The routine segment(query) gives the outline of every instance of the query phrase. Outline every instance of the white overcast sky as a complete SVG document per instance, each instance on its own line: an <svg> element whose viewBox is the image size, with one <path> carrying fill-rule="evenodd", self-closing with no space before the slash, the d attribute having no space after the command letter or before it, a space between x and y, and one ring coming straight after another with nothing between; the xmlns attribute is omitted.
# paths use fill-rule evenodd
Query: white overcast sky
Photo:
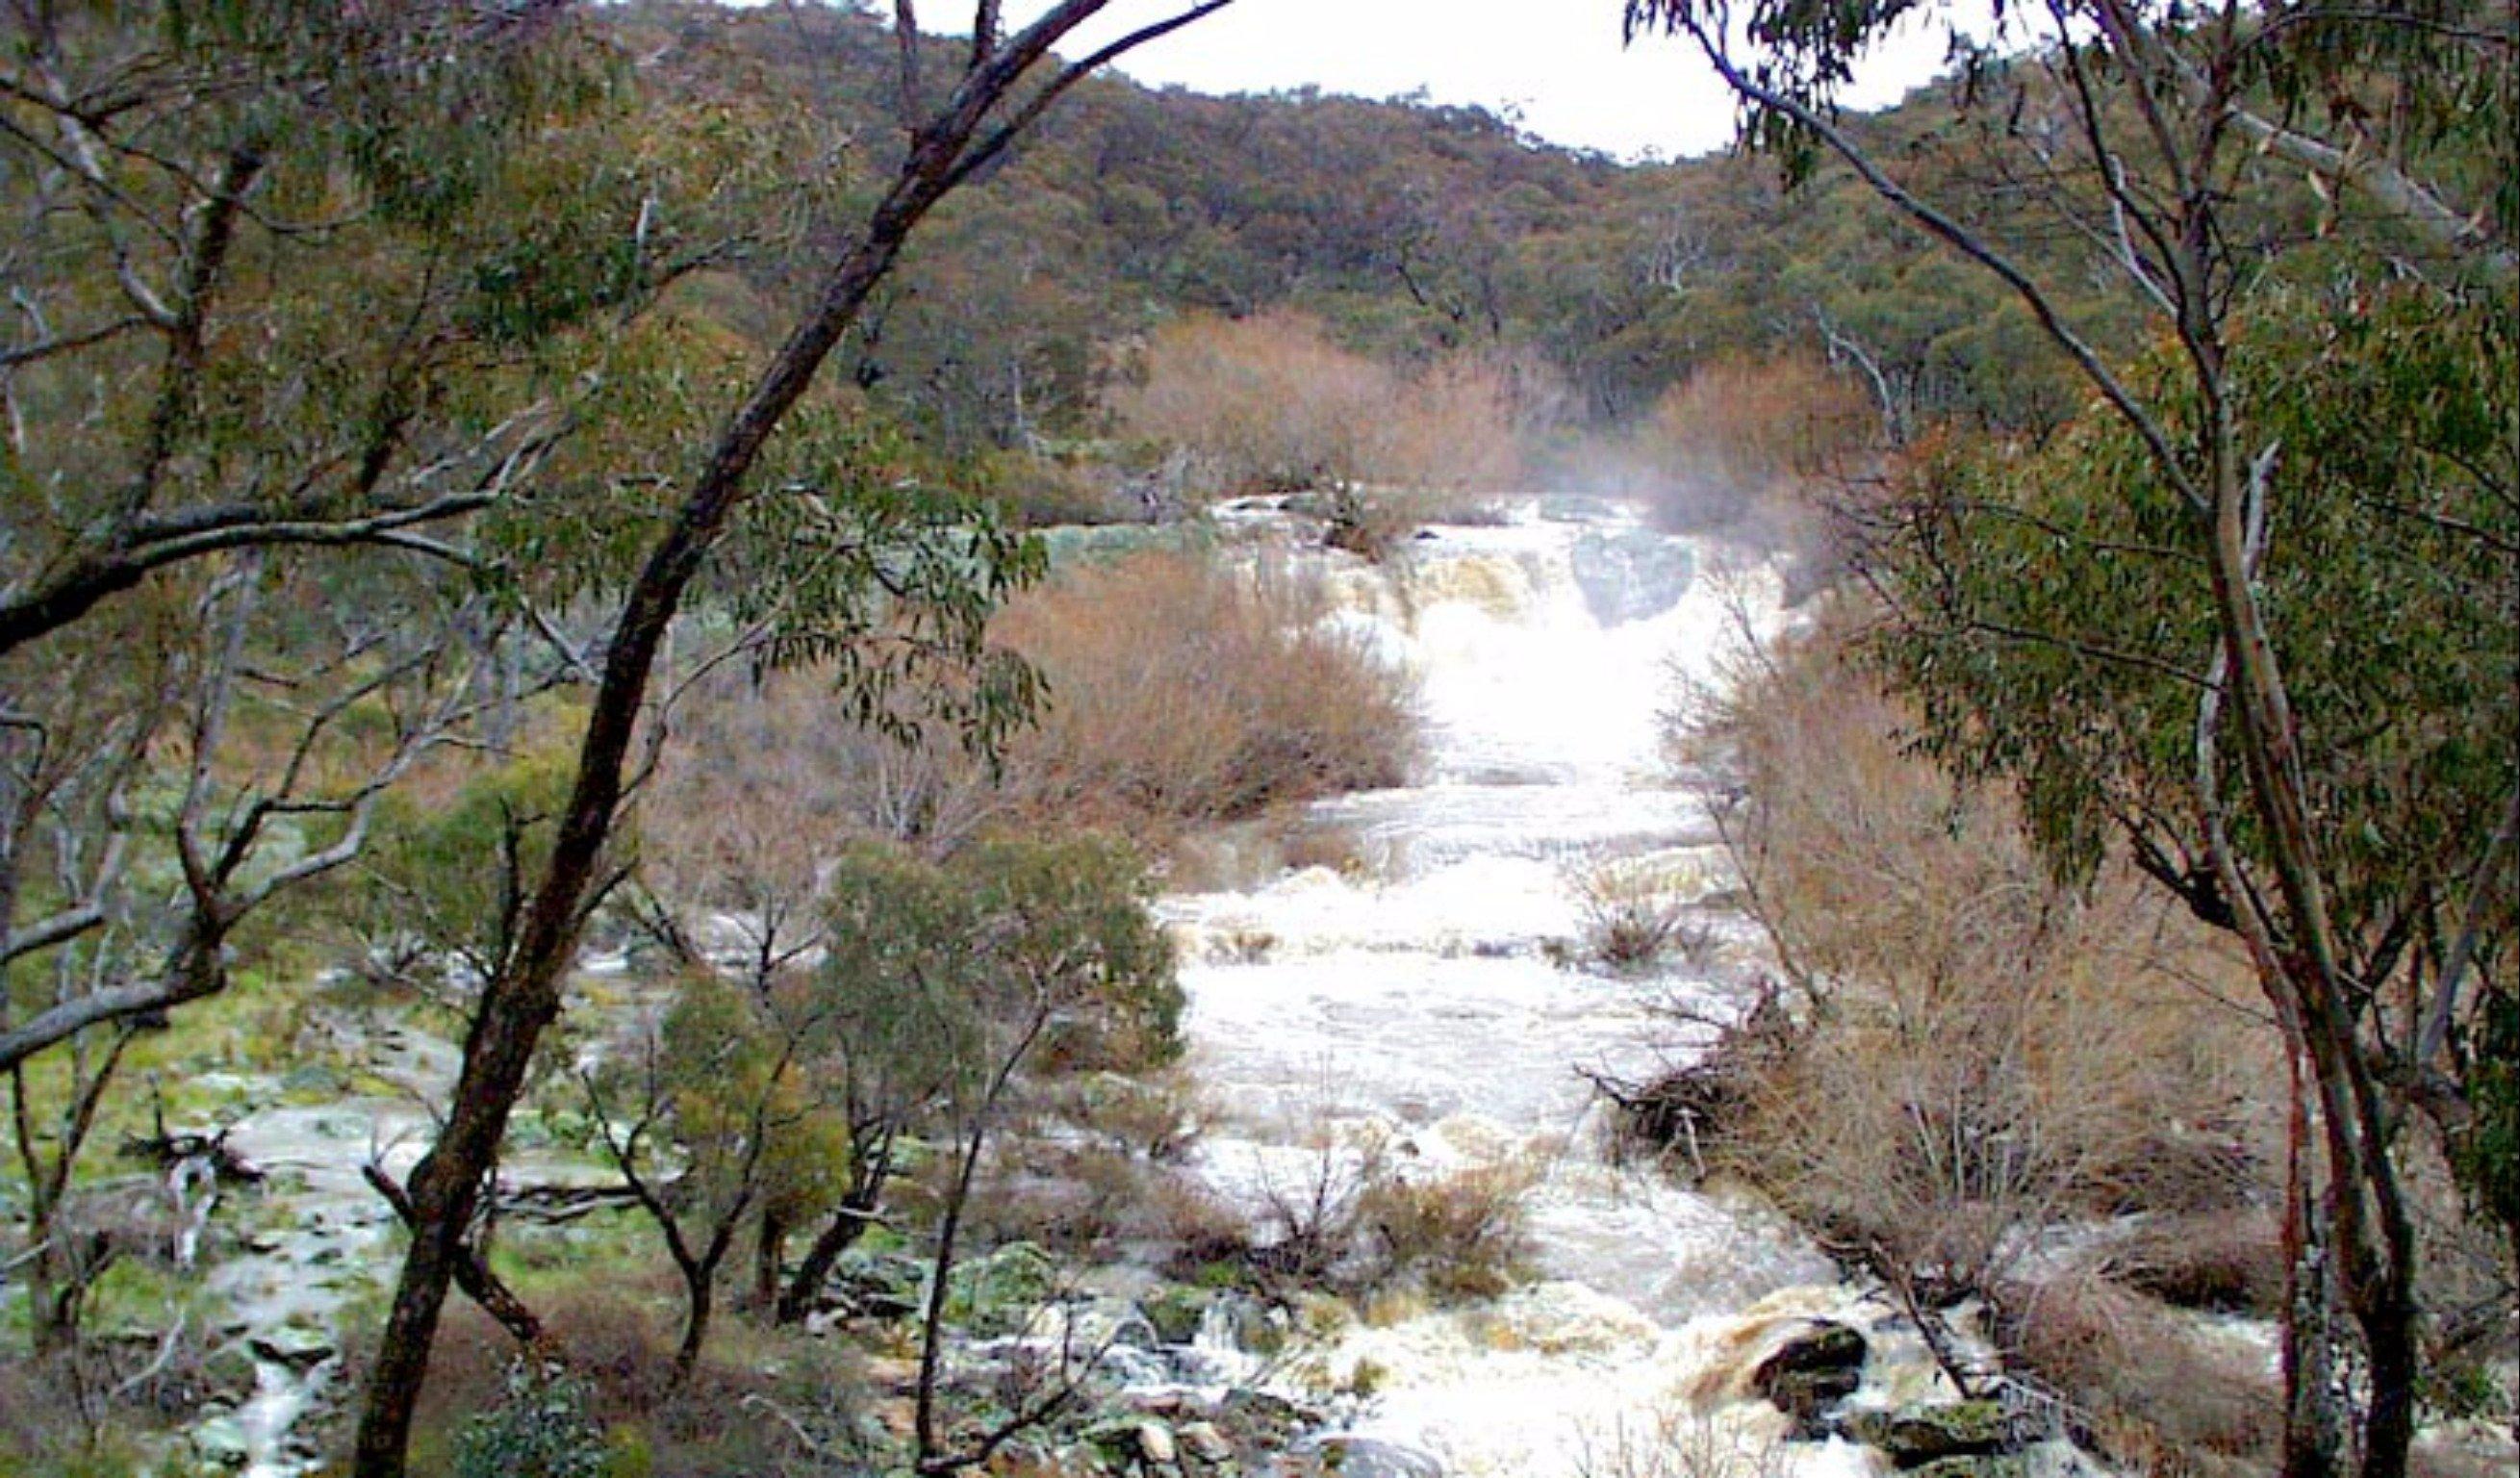
<svg viewBox="0 0 2520 1478"><path fill-rule="evenodd" d="M1692 156L1723 147L1731 137L1734 114L1729 95L1692 49L1660 37L1622 47L1620 0L1235 0L1227 9L1131 54L1118 68L1142 82L1219 93L1282 90L1309 84L1328 92L1382 98L1422 90L1436 103L1479 105L1514 116L1525 130L1552 142L1625 157ZM1904 36L1859 74L1861 85L1848 101L1867 108L1892 102L1932 75L1942 56L1939 38ZM1172 12L1180 0L1120 0L1085 38L1094 43ZM920 13L923 28L968 30L968 11L948 0L927 0ZM1010 4L1010 19L1022 20L1039 7Z"/></svg>

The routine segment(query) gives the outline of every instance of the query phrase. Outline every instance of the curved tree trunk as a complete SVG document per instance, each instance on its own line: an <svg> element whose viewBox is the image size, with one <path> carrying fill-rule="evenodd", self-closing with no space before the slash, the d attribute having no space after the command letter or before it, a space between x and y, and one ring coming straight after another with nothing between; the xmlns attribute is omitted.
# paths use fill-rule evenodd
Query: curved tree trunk
<svg viewBox="0 0 2520 1478"><path fill-rule="evenodd" d="M859 237L826 277L816 299L719 435L702 469L625 597L589 713L571 794L511 962L486 984L468 1037L452 1108L440 1136L412 1175L413 1238L399 1277L359 1422L352 1470L356 1478L402 1478L411 1427L442 1309L479 1196L541 1035L559 1013L561 982L573 958L585 908L621 796L624 768L658 653L688 587L746 494L745 479L763 447L890 269L910 232L936 202L997 157L1074 82L1121 54L1232 3L1210 0L1135 30L1056 73L992 126L984 126L1049 50L1104 8L1109 0L1061 0L1016 34L999 40L996 0L979 0L968 66L949 94L923 119L916 115L918 39L909 6L897 7L908 153Z"/></svg>

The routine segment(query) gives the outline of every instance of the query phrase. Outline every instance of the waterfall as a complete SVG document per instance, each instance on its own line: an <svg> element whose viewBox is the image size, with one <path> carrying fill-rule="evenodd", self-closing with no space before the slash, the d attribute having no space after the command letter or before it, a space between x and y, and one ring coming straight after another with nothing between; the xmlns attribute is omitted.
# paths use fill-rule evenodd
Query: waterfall
<svg viewBox="0 0 2520 1478"><path fill-rule="evenodd" d="M1718 683L1740 641L1781 623L1777 572L1757 564L1726 571L1713 550L1653 534L1622 511L1592 504L1579 518L1535 502L1499 526L1432 530L1380 569L1321 554L1339 620L1416 674L1429 751L1419 783L1313 807L1305 852L1340 860L1281 873L1246 889L1173 895L1161 907L1184 945L1193 1069L1219 1110L1199 1166L1217 1191L1253 1213L1341 1173L1335 1156L1378 1153L1414 1177L1511 1164L1534 1177L1527 1200L1536 1278L1497 1298L1445 1309L1385 1310L1295 1365L1290 1377L1332 1389L1372 1387L1350 1435L1436 1458L1457 1475L1666 1472L1682 1437L1790 1460L1807 1474L1862 1471L1868 1458L1841 1443L1775 1447L1783 1419L1742 1385L1775 1330L1857 1304L1825 1259L1775 1218L1604 1163L1581 1067L1641 1074L1675 1042L1670 1003L1722 1008L1725 985L1688 967L1640 979L1564 963L1581 924L1578 874L1608 863L1651 867L1683 888L1720 884L1725 866L1702 795L1674 780L1660 753L1661 715L1680 682Z"/></svg>

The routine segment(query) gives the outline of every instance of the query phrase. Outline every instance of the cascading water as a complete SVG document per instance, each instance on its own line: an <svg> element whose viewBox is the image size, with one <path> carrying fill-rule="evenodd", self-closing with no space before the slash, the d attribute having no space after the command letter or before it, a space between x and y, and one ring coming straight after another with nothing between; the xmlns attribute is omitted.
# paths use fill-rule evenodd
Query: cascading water
<svg viewBox="0 0 2520 1478"><path fill-rule="evenodd" d="M1530 505L1500 527L1439 529L1382 569L1329 565L1343 622L1418 675L1429 752L1423 784L1317 806L1308 824L1341 837L1354 865L1294 870L1250 890L1173 896L1163 905L1184 945L1193 1070L1218 1109L1199 1169L1246 1212L1315 1196L1368 1143L1405 1178L1508 1164L1535 1178L1527 1201L1538 1279L1492 1301L1370 1321L1300 1362L1315 1386L1374 1388L1348 1432L1397 1473L1429 1456L1452 1474L1660 1472L1654 1429L1677 1415L1756 1445L1781 1434L1783 1419L1741 1387L1747 1371L1785 1335L1858 1302L1824 1259L1775 1221L1603 1163L1578 1066L1634 1074L1649 1066L1675 997L1721 1011L1721 987L1684 974L1638 980L1563 965L1548 945L1580 932L1575 874L1610 861L1714 886L1723 864L1701 796L1672 783L1658 757L1659 717L1679 678L1712 680L1741 635L1778 620L1774 571L1710 572L1705 550L1651 534L1621 510ZM1863 1471L1863 1451L1832 1442L1793 1447L1793 1461L1813 1473ZM1876 1344L1876 1376L1902 1365Z"/></svg>

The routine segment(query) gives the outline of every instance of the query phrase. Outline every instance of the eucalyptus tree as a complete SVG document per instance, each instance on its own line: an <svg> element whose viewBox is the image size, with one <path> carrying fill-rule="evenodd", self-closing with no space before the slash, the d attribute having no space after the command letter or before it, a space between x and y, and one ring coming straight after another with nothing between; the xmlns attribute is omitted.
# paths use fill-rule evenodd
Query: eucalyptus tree
<svg viewBox="0 0 2520 1478"><path fill-rule="evenodd" d="M383 555L358 569L306 570L293 551L262 548L154 581L47 643L40 672L24 650L0 660L13 681L0 748L0 894L6 895L8 975L0 1011L15 1185L11 1204L37 1379L56 1379L91 1429L112 1425L116 1386L93 1382L79 1313L95 1280L122 1256L191 1258L187 1232L133 1213L125 1187L90 1175L85 1163L144 1030L182 1025L164 1013L217 992L266 959L277 936L266 917L361 852L383 796L474 727L489 694L481 648L461 638L497 620L479 594L444 583L429 560ZM181 1180L169 1184L184 1217L200 1206ZM179 1316L163 1337L172 1350L185 1332Z"/></svg>
<svg viewBox="0 0 2520 1478"><path fill-rule="evenodd" d="M0 74L0 266L15 329L0 356L0 704L11 804L45 823L0 833L0 957L29 968L107 925L106 882L181 876L192 916L158 968L91 971L93 986L0 1021L0 1066L220 990L229 939L248 912L356 854L373 805L422 757L544 685L583 666L536 607L584 586L641 486L621 446L673 430L674 326L650 316L663 291L758 230L714 235L707 223L765 198L761 172L794 158L774 131L621 151L608 137L630 101L610 58L551 5L162 3L112 7L12 6ZM142 791L181 790L192 827L148 824ZM96 684L64 711L63 673ZM294 752L295 762L259 771L239 757ZM353 823L303 846L320 815ZM210 709L252 703L249 721Z"/></svg>
<svg viewBox="0 0 2520 1478"><path fill-rule="evenodd" d="M2473 1077L2489 1017L2508 1010L2512 840L2520 810L2511 725L2511 606L2516 439L2508 307L2520 232L2520 23L2502 0L2387 6L2047 0L1954 28L1967 147L2052 230L2087 246L2071 273L2043 273L1974 202L1866 144L1833 106L1861 55L1917 9L1900 0L1811 7L1788 0L1628 0L1628 25L1685 32L1748 108L1745 131L1799 172L1831 152L1914 225L1998 280L2026 307L2094 398L2071 450L1927 481L1926 508L1896 511L1880 572L1909 626L1888 645L1893 670L1927 708L1929 741L1956 766L2019 780L2044 841L2070 870L2114 832L2158 881L2245 943L2296 1071L2284 1463L2295 1478L2336 1470L2348 1449L2328 1361L2331 1289L2360 1329L2367 1395L2350 1441L2366 1475L2405 1471L2418 1367L2417 1239L2403 1169L2411 1113L2427 1111L2452 1140L2474 1131ZM2095 279L2148 316L2159 350L2133 366L2104 356L2068 301Z"/></svg>
<svg viewBox="0 0 2520 1478"><path fill-rule="evenodd" d="M849 478L815 435L776 438L922 217L997 158L1077 81L1115 58L1230 4L1204 0L1122 34L1072 63L1056 63L1051 52L1108 7L1108 0L1060 0L1010 32L997 0L978 0L951 79L930 76L913 5L895 0L896 90L903 140L886 187L831 263L786 339L736 400L702 454L679 467L635 572L622 584L565 805L512 956L484 987L468 1035L450 1115L407 1186L413 1232L361 1413L353 1467L359 1478L394 1478L403 1471L412 1418L446 1292L461 1264L484 1183L542 1033L560 1011L562 987L615 819L666 634L705 569L747 513L777 560L806 564L768 592L739 579L730 585L738 620L772 626L767 653L833 660L867 719L885 714L887 694L904 681L968 674L939 703L983 743L1024 708L1031 688L1023 671L982 661L982 624L991 602L1022 574L1023 545L985 529L958 538L896 482Z"/></svg>
<svg viewBox="0 0 2520 1478"><path fill-rule="evenodd" d="M981 1466L1006 1440L1051 1415L1074 1396L1076 1371L1064 1366L1047 1390L1014 1400L1012 1411L960 1451L948 1446L939 1418L945 1313L962 1231L984 1152L1011 1108L1019 1075L1043 1066L1151 1066L1178 1054L1182 997L1171 945L1148 910L1152 883L1127 847L1088 833L1057 842L986 842L932 870L914 862L862 875L876 890L859 895L860 906L923 899L927 907L905 910L902 926L878 926L895 944L880 957L836 960L831 985L874 984L890 1003L891 1032L923 1031L932 1038L926 1055L944 1070L935 1095L949 1138L947 1175L927 1286L914 1418L915 1470L923 1475L951 1474ZM896 972L891 962L923 958L928 967ZM848 966L874 969L853 982Z"/></svg>
<svg viewBox="0 0 2520 1478"><path fill-rule="evenodd" d="M644 1019L605 1063L578 1074L606 1149L638 1205L654 1227L685 1285L685 1321L673 1366L677 1382L690 1378L705 1347L718 1275L742 1228L775 1201L787 1201L790 1213L818 1209L846 1154L835 1109L815 1093L798 1051L813 1036L814 1016L786 1020L748 985L698 973L682 982L669 1006Z"/></svg>
<svg viewBox="0 0 2520 1478"><path fill-rule="evenodd" d="M444 549L431 534L495 504L535 467L565 416L565 405L531 392L494 406L464 383L586 311L626 306L645 267L600 220L640 206L635 185L586 198L587 170L552 169L533 230L506 210L518 184L510 148L518 137L582 119L601 83L584 55L558 42L558 6L215 4L166 0L129 7L11 6L0 80L0 178L7 182L0 257L15 330L0 356L11 534L0 554L0 653L63 632L157 573L248 547ZM523 272L540 233L584 229L612 242L602 255Z"/></svg>

